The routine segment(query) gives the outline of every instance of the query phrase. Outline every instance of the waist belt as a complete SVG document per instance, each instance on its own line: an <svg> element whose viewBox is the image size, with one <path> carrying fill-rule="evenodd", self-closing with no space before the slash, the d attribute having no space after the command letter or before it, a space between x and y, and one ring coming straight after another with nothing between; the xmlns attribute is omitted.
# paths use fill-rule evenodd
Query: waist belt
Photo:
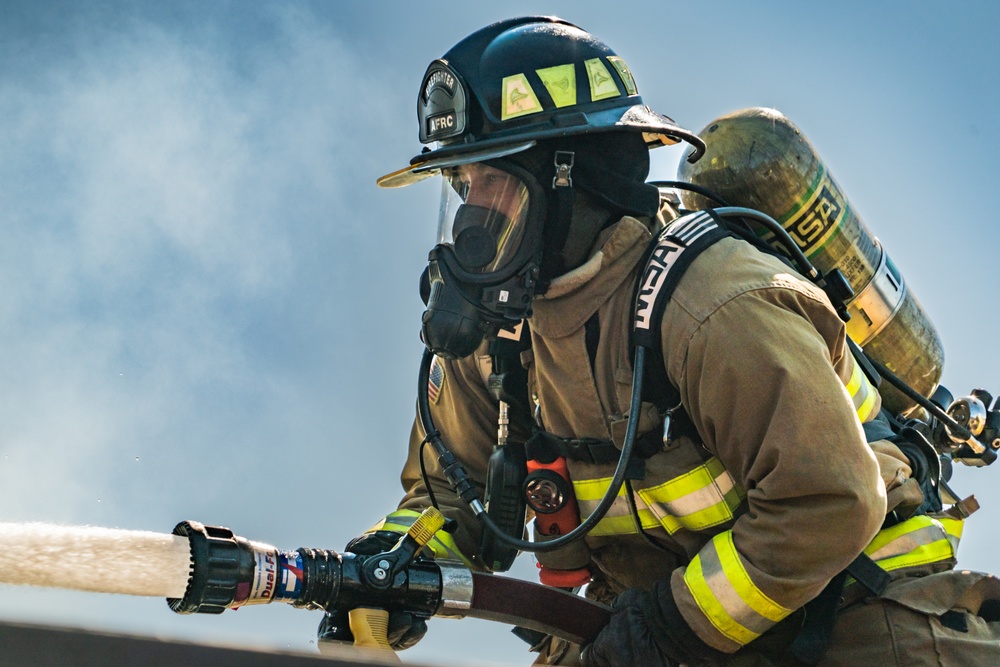
<svg viewBox="0 0 1000 667"><path fill-rule="evenodd" d="M563 438L544 431L537 431L525 444L525 449L528 459L549 463L559 457L592 464L607 464L616 463L621 455L621 451L612 441L589 438ZM663 446L662 435L656 428L636 439L632 454L639 459L647 459L660 451Z"/></svg>

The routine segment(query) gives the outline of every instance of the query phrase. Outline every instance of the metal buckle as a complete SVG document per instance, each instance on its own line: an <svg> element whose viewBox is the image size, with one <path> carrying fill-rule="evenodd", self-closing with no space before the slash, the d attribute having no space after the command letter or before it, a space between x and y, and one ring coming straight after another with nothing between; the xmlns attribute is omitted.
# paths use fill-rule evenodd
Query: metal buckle
<svg viewBox="0 0 1000 667"><path fill-rule="evenodd" d="M552 188L563 187L572 187L571 171L575 161L575 152L571 151L555 151L554 164L556 168L556 172L553 179Z"/></svg>

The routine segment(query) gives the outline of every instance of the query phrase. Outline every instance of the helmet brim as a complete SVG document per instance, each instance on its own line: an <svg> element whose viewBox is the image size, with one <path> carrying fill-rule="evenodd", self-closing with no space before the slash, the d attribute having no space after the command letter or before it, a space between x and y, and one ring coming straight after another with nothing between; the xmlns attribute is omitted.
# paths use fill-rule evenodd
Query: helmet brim
<svg viewBox="0 0 1000 667"><path fill-rule="evenodd" d="M440 173L442 169L460 165L500 158L524 151L536 145L537 141L531 140L484 148L481 144L475 144L475 151L467 147L465 151L450 151L446 148L424 153L414 158L409 166L380 177L377 182L378 186L384 188L394 188L403 187Z"/></svg>
<svg viewBox="0 0 1000 667"><path fill-rule="evenodd" d="M376 184L383 188L403 187L439 173L444 168L508 156L531 148L540 140L583 134L614 131L641 132L649 148L675 144L683 140L695 148L687 160L695 162L705 150L705 142L695 134L677 125L668 117L657 113L645 105L639 104L624 108L619 107L588 114L580 113L576 124L557 127L547 123L533 130L519 130L517 134L509 137L499 136L470 144L453 144L419 154L412 159L410 165L379 178Z"/></svg>

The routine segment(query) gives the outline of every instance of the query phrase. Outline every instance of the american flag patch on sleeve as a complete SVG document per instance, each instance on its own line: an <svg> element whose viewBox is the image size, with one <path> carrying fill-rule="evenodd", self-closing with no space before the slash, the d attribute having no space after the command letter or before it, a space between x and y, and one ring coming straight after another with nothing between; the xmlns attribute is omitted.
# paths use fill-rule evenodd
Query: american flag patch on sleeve
<svg viewBox="0 0 1000 667"><path fill-rule="evenodd" d="M428 385L428 398L431 402L436 404L445 379L445 372L444 365L436 355L433 359L429 374Z"/></svg>

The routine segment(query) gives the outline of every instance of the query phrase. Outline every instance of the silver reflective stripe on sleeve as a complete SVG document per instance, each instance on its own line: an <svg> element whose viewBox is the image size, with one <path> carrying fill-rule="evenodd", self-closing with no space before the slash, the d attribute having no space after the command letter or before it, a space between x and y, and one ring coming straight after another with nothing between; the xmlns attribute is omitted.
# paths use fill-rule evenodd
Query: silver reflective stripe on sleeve
<svg viewBox="0 0 1000 667"><path fill-rule="evenodd" d="M744 645L755 639L793 611L773 600L757 587L750 577L734 544L731 531L726 531L713 537L712 541L704 546L687 567L683 579L695 601L707 620L718 632L739 645Z"/></svg>
<svg viewBox="0 0 1000 667"><path fill-rule="evenodd" d="M735 483L718 458L713 457L703 464L682 475L657 486L636 491L670 534L682 528L694 531L701 530L724 523L732 519L735 511L744 498L744 493Z"/></svg>
<svg viewBox="0 0 1000 667"><path fill-rule="evenodd" d="M636 534L638 530L625 495L626 490L623 486L608 511L590 532L591 535L598 536L621 534ZM582 520L592 514L609 488L612 477L593 480L572 480ZM656 528L660 525L656 518L640 498L635 498L639 518L644 530Z"/></svg>

